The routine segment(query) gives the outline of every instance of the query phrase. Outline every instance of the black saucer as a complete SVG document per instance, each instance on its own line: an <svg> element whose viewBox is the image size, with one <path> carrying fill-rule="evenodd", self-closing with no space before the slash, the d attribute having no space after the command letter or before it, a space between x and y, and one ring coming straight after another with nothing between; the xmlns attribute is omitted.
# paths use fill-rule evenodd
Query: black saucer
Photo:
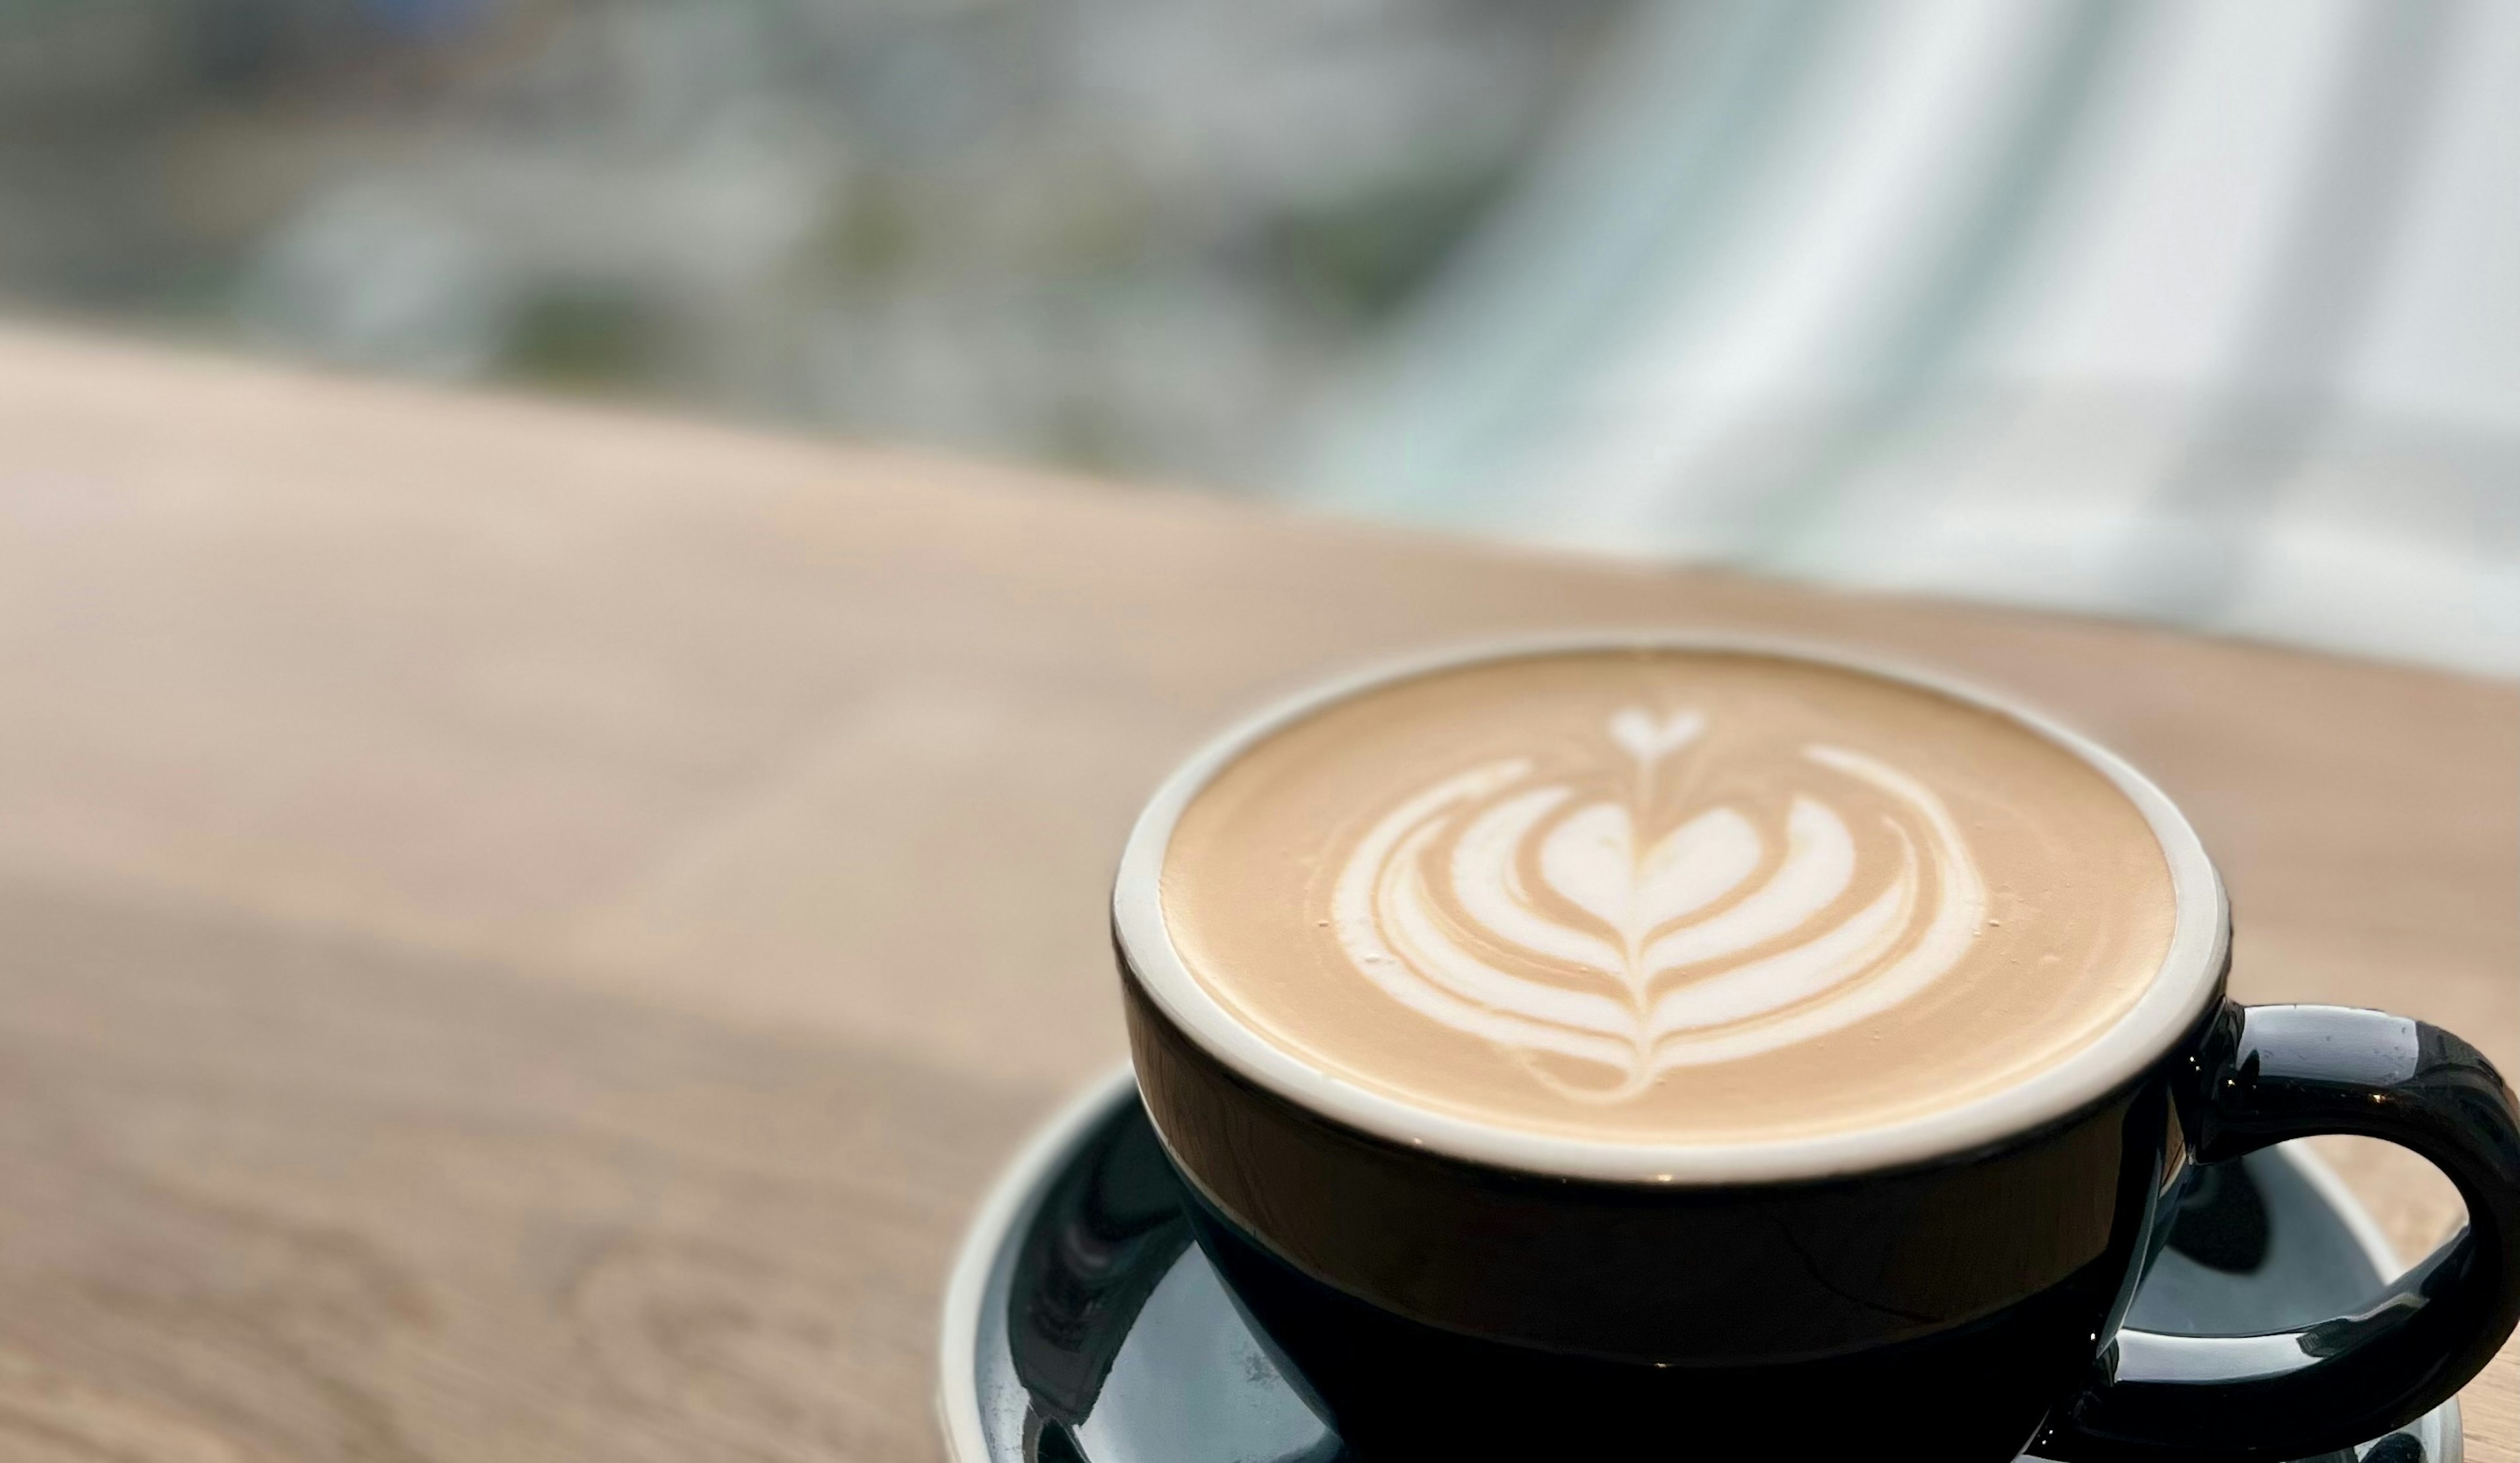
<svg viewBox="0 0 2520 1463"><path fill-rule="evenodd" d="M968 1237L947 1295L939 1408L953 1463L1330 1463L1344 1456L1338 1441L1282 1379L1190 1239L1170 1174L1125 1072L1071 1107L1013 1164ZM2194 1190L2135 1304L2132 1321L2151 1331L2245 1335L2353 1310L2398 1265L2366 1215L2317 1160L2289 1145L2252 1156ZM2315 1463L2460 1463L2458 1412L2452 1401L2391 1437ZM1794 1425L1778 1420L1777 1454L1797 1453Z"/></svg>

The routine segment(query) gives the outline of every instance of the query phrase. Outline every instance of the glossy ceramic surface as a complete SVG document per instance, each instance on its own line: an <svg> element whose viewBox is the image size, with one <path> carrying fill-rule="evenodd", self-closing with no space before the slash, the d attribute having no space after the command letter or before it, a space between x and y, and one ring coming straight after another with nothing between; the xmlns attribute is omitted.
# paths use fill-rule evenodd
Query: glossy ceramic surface
<svg viewBox="0 0 2520 1463"><path fill-rule="evenodd" d="M950 1455L959 1463L1324 1463L1343 1456L1340 1444L1280 1373L1191 1239L1172 1176L1125 1073L1071 1107L1014 1165L973 1227L948 1296L939 1403ZM2315 1159L2292 1144L2250 1155L2194 1191L2136 1302L2130 1324L2165 1333L2230 1334L2285 1329L2356 1308L2399 1264L2365 1215ZM2458 1463L2454 1402L2388 1438L2317 1463ZM1795 1424L1781 1418L1775 1429L1778 1455L1796 1449Z"/></svg>

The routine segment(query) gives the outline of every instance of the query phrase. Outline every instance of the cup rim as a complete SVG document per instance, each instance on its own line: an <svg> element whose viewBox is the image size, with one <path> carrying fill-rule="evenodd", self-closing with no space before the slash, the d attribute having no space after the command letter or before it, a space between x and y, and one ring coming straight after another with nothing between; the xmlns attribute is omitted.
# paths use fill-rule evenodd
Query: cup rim
<svg viewBox="0 0 2520 1463"><path fill-rule="evenodd" d="M1497 1168L1555 1177L1659 1185L1700 1185L1814 1179L1901 1167L1983 1148L2063 1119L2135 1080L2190 1030L2220 991L2228 945L2228 907L2220 877L2191 825L2165 793L2118 755L2011 698L1884 657L1783 638L1644 630L1589 632L1485 641L1375 663L1269 705L1205 743L1160 784L1127 837L1113 886L1112 928L1121 956L1149 998L1194 1043L1235 1073L1311 1112L1403 1146ZM1190 973L1171 938L1162 913L1160 877L1173 830L1190 803L1217 774L1264 737L1323 709L1383 686L1471 665L1539 656L1623 649L1740 653L1797 660L1901 683L1995 713L2069 752L2107 777L2140 812L2166 859L2174 899L2174 932L2158 972L2138 1002L2090 1043L2029 1079L1957 1106L1887 1124L1801 1137L1715 1143L1637 1143L1528 1132L1416 1104L1318 1068L1250 1030Z"/></svg>

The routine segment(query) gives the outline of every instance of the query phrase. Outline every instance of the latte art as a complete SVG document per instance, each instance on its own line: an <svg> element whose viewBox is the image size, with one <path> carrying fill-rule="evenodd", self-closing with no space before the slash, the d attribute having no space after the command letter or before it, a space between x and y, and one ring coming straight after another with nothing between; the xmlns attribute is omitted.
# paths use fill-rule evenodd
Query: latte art
<svg viewBox="0 0 2520 1463"><path fill-rule="evenodd" d="M1599 1102L1632 1098L1668 1068L1736 1059L1828 1033L1906 998L1952 970L1979 931L1985 912L1985 884L1953 819L1929 788L1873 757L1822 743L1796 748L1751 778L1782 793L1781 817L1762 819L1730 803L1688 807L1661 824L1651 821L1674 788L1705 780L1688 761L1706 720L1694 711L1662 718L1628 707L1608 720L1595 778L1549 779L1526 757L1490 762L1435 783L1377 820L1343 861L1332 904L1337 939L1359 972L1398 1002L1434 1021L1530 1057L1532 1075L1569 1096ZM1849 789L1864 812L1851 819L1839 809Z"/></svg>
<svg viewBox="0 0 2520 1463"><path fill-rule="evenodd" d="M1465 663L1375 685L1318 706L1237 748L1187 798L1161 848L1161 926L1183 973L1236 1024L1335 1081L1477 1123L1620 1143L1723 1143L1896 1124L2029 1079L2089 1044L2136 1004L2169 952L2177 909L2161 846L2128 795L2075 753L2015 719L1927 687L1823 663L1751 652L1616 649L1543 653Z"/></svg>

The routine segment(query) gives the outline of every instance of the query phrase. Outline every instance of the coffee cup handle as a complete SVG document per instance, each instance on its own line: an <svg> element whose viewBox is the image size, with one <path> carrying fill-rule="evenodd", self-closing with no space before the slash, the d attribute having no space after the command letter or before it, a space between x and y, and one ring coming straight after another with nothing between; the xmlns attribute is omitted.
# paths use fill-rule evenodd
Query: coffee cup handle
<svg viewBox="0 0 2520 1463"><path fill-rule="evenodd" d="M2204 1164L2226 1162L2279 1141L2316 1134L2363 1134L2403 1145L2432 1162L2455 1183L2467 1209L2468 1224L2359 1312L2293 1330L2254 1336L2193 1338L2124 1329L2101 1355L2090 1387L2056 1415L2033 1452L2069 1463L2189 1463L2290 1459L2355 1446L2404 1426L2450 1397L2487 1363L2520 1317L2520 1106L2495 1068L2463 1039L2424 1023L2374 1011L2314 1004L2228 1008L2196 1062L2185 1103L2193 1157Z"/></svg>

